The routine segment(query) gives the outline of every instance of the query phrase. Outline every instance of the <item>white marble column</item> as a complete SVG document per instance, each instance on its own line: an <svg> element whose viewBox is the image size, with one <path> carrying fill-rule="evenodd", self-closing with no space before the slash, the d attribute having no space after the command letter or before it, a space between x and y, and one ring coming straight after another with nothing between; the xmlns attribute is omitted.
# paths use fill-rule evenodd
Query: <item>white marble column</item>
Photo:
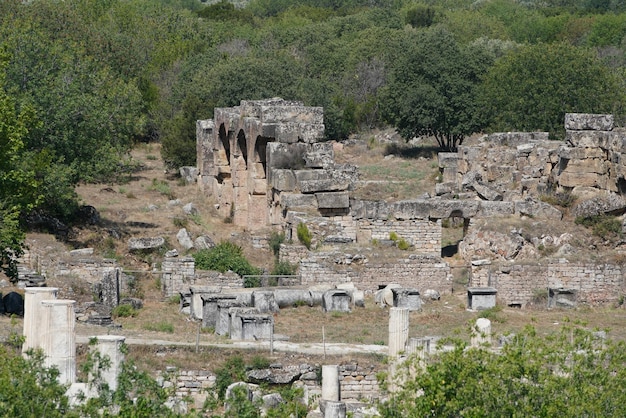
<svg viewBox="0 0 626 418"><path fill-rule="evenodd" d="M102 359L107 358L109 359L109 366L99 371L101 380L107 384L109 389L113 391L117 389L118 377L121 371L125 356L122 349L123 344L125 340L125 336L104 335L100 335L102 336L92 337L97 339L97 344L91 346L90 349L93 352L99 352ZM97 369L98 365L97 363L93 365ZM94 375L90 376L90 382L93 376Z"/></svg>
<svg viewBox="0 0 626 418"><path fill-rule="evenodd" d="M339 401L340 399L339 367L336 365L322 365L322 401Z"/></svg>
<svg viewBox="0 0 626 418"><path fill-rule="evenodd" d="M409 328L409 308L390 308L389 329L389 336L388 353L391 358L397 358L401 353L405 351L408 340Z"/></svg>
<svg viewBox="0 0 626 418"><path fill-rule="evenodd" d="M70 384L75 382L76 376L76 357L75 334L75 313L74 309L75 301L71 300L45 300L41 302L43 314L42 319L43 330L41 343L46 357L45 364L47 367L56 366L60 372L59 377L60 384Z"/></svg>
<svg viewBox="0 0 626 418"><path fill-rule="evenodd" d="M478 318L472 330L471 341L471 346L478 347L486 345L491 345L491 320L484 318Z"/></svg>
<svg viewBox="0 0 626 418"><path fill-rule="evenodd" d="M44 330L42 327L43 312L41 304L42 300L53 300L57 298L58 288L48 287L27 287L25 290L24 311L23 334L25 340L22 348L22 352L25 356L28 350L42 348L41 341Z"/></svg>

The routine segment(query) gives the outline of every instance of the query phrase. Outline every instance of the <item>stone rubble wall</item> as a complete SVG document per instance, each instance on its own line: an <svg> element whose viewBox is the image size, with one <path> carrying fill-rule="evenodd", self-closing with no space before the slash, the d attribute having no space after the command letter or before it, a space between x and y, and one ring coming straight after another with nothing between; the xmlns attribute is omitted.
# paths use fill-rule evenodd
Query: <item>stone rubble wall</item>
<svg viewBox="0 0 626 418"><path fill-rule="evenodd" d="M550 141L546 133L499 133L486 136L478 145L459 146L457 153L441 153L438 158L442 182L437 185L438 195L463 197L465 192L477 192L483 199L513 201L545 193L558 187L574 191L583 188L626 194L626 160L621 157L626 150L626 130L614 128L613 115L579 114L565 114L565 141Z"/></svg>
<svg viewBox="0 0 626 418"><path fill-rule="evenodd" d="M389 240L392 233L396 234L399 238L404 239L415 248L412 252L419 254L439 256L441 252L442 232L441 220L419 219L412 220L391 221L377 220L362 220L358 222L358 229L360 236L365 238L364 241L380 240Z"/></svg>
<svg viewBox="0 0 626 418"><path fill-rule="evenodd" d="M386 261L379 261L365 252L355 255L338 252L316 252L309 254L308 258L302 260L300 266L300 273L303 286L309 286L320 284L328 284L333 285L351 282L359 289L372 293L376 291L390 283L397 283L404 287L415 288L421 290L434 289L443 294L448 294L451 290L451 267L438 256L430 255L411 254L393 259L387 256Z"/></svg>
<svg viewBox="0 0 626 418"><path fill-rule="evenodd" d="M498 299L506 305L513 304L528 305L539 294L545 294L548 288L555 289L567 289L576 290L576 303L595 305L618 302L619 298L626 293L626 268L618 264L597 264L568 262L555 260L546 264L491 264L487 262L472 266L470 282L470 287L495 287L498 291Z"/></svg>
<svg viewBox="0 0 626 418"><path fill-rule="evenodd" d="M346 401L376 400L381 398L381 390L376 376L378 372L385 370L377 366L360 366L356 363L339 365L339 377L341 400ZM164 388L175 388L175 397L182 400L190 399L196 408L201 407L211 390L215 387L216 377L213 372L206 370L183 370L175 372L169 372L162 374L157 379ZM305 373L295 384L301 384L311 393L321 393L321 386L317 379Z"/></svg>
<svg viewBox="0 0 626 418"><path fill-rule="evenodd" d="M161 282L162 291L164 296L168 297L188 292L191 286L218 286L226 288L243 288L243 278L232 272L223 273L210 271L200 271L195 269L195 260L191 257L170 257L163 260L161 269L162 273Z"/></svg>

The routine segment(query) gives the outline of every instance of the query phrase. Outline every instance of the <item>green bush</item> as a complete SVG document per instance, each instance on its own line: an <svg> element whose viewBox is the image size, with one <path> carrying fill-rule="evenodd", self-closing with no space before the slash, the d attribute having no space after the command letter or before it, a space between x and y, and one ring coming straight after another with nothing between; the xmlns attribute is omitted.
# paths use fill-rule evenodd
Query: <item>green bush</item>
<svg viewBox="0 0 626 418"><path fill-rule="evenodd" d="M271 273L273 275L293 275L295 274L297 270L297 266L287 261L284 261L280 262L276 262L273 269Z"/></svg>
<svg viewBox="0 0 626 418"><path fill-rule="evenodd" d="M312 235L305 223L301 222L300 222L297 227L297 237L300 243L302 243L308 249L312 248L311 247Z"/></svg>
<svg viewBox="0 0 626 418"><path fill-rule="evenodd" d="M237 355L229 358L224 365L215 371L216 378L215 387L219 399L224 399L226 391L229 385L237 381L245 381L245 370L246 370L243 358Z"/></svg>
<svg viewBox="0 0 626 418"><path fill-rule="evenodd" d="M257 275L261 273L260 269L253 267L243 254L243 251L241 247L229 241L222 241L213 248L196 252L193 256L195 260L196 268L202 270L214 270L224 272L230 270L241 276L250 275Z"/></svg>
<svg viewBox="0 0 626 418"><path fill-rule="evenodd" d="M282 232L272 231L269 239L268 244L273 254L277 257L279 256L280 246L285 240L285 236L284 232Z"/></svg>
<svg viewBox="0 0 626 418"><path fill-rule="evenodd" d="M131 305L123 304L124 305L119 305L115 307L112 311L112 314L111 314L113 318L124 317L135 317L137 314L137 310L132 307Z"/></svg>
<svg viewBox="0 0 626 418"><path fill-rule="evenodd" d="M411 245L410 244L410 243L403 238L400 238L397 242L397 246L399 249L404 251L409 249Z"/></svg>
<svg viewBox="0 0 626 418"><path fill-rule="evenodd" d="M616 235L621 236L622 232L622 224L620 220L613 216L605 215L604 214L587 217L578 217L575 219L575 223L591 229L594 235L605 238L612 235Z"/></svg>

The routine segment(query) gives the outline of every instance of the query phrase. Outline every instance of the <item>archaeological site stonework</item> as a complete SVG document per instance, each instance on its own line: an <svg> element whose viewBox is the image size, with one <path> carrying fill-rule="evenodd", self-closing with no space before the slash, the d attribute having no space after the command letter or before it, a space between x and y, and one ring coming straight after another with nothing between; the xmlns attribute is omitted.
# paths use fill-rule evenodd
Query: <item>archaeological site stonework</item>
<svg viewBox="0 0 626 418"><path fill-rule="evenodd" d="M280 259L298 263L301 285L352 283L360 289L371 293L390 283L445 293L451 290L450 266L441 257L443 219L462 219L466 234L472 233L473 220L503 218L514 216L559 221L564 215L559 209L539 199L539 195L558 190L586 197L606 195L611 211L624 213L626 205L621 197L626 191L626 163L622 157L626 142L623 130L615 129L612 115L567 114L565 118L566 137L564 142L550 140L545 132L492 134L485 137L476 145L460 146L457 153L439 153L440 182L436 184L434 196L421 196L413 200L397 202L356 200L350 196L358 181L358 167L335 164L333 144L323 141L323 110L276 98L262 101L242 101L239 107L216 109L214 119L197 122L199 185L205 193L214 197L221 215L231 217L234 223L252 231L283 230L288 240L296 241L297 226L304 223L312 234L312 252L300 246L282 246ZM576 303L601 303L614 301L624 292L624 273L619 265L578 264L561 258L541 264L487 264L471 268L470 286L492 286L498 289L498 299L513 306L527 306L538 293L558 289L569 289L576 294ZM411 245L406 255L382 258L372 244L387 243L392 234Z"/></svg>

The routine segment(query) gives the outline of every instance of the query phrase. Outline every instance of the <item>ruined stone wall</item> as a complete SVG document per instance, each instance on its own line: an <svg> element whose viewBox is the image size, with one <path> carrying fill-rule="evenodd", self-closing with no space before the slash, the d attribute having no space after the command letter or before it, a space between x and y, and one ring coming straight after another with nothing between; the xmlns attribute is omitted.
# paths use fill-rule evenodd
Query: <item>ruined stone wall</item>
<svg viewBox="0 0 626 418"><path fill-rule="evenodd" d="M415 248L411 249L413 253L438 256L441 252L442 232L441 220L417 219L412 220L391 221L379 220L362 220L358 221L359 241L363 238L366 243L375 240L389 240L392 233L405 240Z"/></svg>
<svg viewBox="0 0 626 418"><path fill-rule="evenodd" d="M397 283L405 287L416 288L420 290L434 289L443 294L449 293L451 288L451 275L449 265L437 256L409 254L395 258L389 256L379 260L364 252L355 255L336 252L318 252L310 253L308 258L302 260L300 266L300 273L303 285L328 284L334 285L342 283L352 282L359 289L368 292L374 292L390 283Z"/></svg>
<svg viewBox="0 0 626 418"><path fill-rule="evenodd" d="M385 366L373 365L361 366L357 363L339 365L339 376L340 392L342 401L351 401L376 400L381 398L381 390L376 375L379 371L386 370ZM181 400L190 399L196 408L201 408L211 389L215 387L216 377L213 372L206 370L182 370L180 371L168 371L157 378L164 388L174 388L176 397ZM316 375L307 373L302 375L300 379L294 384L306 387L309 394L320 394L322 389ZM314 402L315 398L310 397L309 401Z"/></svg>
<svg viewBox="0 0 626 418"><path fill-rule="evenodd" d="M581 114L566 114L564 124L566 132L564 141L549 141L547 133L499 133L486 136L477 145L459 146L457 153L441 153L438 158L442 181L436 186L437 196L468 198L477 195L484 200L498 200L513 201L545 193L558 187L575 192L587 188L626 194L626 162L622 157L626 149L626 132L622 129L615 129L613 115Z"/></svg>
<svg viewBox="0 0 626 418"><path fill-rule="evenodd" d="M498 291L498 299L505 304L519 304L523 306L532 302L538 294L545 294L546 289L568 289L576 291L576 303L588 304L592 305L617 302L626 291L625 268L618 264L600 264L561 262L556 260L545 264L531 264L500 265L486 263L472 266L472 274L470 280L470 287L482 287L486 286L495 287Z"/></svg>
<svg viewBox="0 0 626 418"><path fill-rule="evenodd" d="M211 271L201 271L195 269L195 260L191 257L170 257L163 260L161 269L161 284L163 295L166 297L177 295L182 292L185 293L189 291L190 286L217 286L227 288L243 288L243 278L232 272L223 273Z"/></svg>

